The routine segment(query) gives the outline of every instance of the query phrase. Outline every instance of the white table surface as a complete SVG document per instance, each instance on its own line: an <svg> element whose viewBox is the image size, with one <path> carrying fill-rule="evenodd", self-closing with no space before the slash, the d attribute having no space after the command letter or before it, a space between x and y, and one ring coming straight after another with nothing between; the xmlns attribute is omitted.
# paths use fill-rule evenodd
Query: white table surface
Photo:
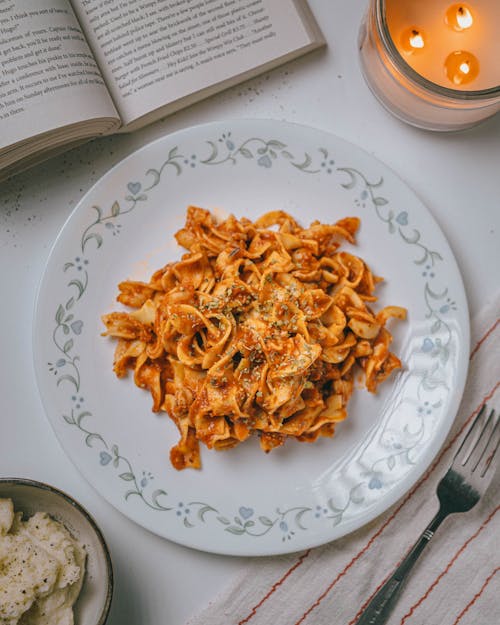
<svg viewBox="0 0 500 625"><path fill-rule="evenodd" d="M0 185L0 339L1 351L0 476L19 476L41 480L67 491L83 504L98 521L109 544L115 572L115 591L108 625L179 625L211 600L244 563L244 559L211 555L182 547L151 534L127 519L99 496L82 477L61 448L44 414L34 377L32 353L32 316L36 290L52 245L62 225L82 196L110 167L137 148L162 135L190 125L215 120L252 117L294 121L327 130L366 149L394 169L424 201L444 231L455 254L464 279L471 315L478 311L500 285L500 114L474 129L455 134L428 133L403 124L386 112L375 100L360 75L357 53L357 32L365 5L364 0L310 0L310 5L323 30L329 48L303 58L214 97L137 133L97 140Z"/></svg>

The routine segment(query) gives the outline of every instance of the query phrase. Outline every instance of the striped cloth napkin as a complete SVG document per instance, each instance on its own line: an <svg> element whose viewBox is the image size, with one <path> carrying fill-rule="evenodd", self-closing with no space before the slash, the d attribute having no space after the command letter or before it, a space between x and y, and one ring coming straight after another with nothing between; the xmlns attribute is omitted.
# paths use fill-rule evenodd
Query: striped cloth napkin
<svg viewBox="0 0 500 625"><path fill-rule="evenodd" d="M449 467L458 441L484 402L500 411L500 295L473 320L469 376L459 412L446 442L425 474L404 497L383 515L358 531L325 546L286 556L250 559L244 571L203 610L189 621L189 625L353 625L364 608L437 511L436 487L439 480ZM415 567L388 621L389 625L495 625L500 622L500 504L500 470L485 495L471 512L451 516L438 531Z"/></svg>

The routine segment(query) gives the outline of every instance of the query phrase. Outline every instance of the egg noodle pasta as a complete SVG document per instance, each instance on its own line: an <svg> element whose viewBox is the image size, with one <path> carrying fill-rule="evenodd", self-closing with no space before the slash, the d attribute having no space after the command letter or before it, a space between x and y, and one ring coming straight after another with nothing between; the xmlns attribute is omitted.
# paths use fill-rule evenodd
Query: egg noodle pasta
<svg viewBox="0 0 500 625"><path fill-rule="evenodd" d="M218 222L208 210L192 206L187 209L185 226L174 235L178 243L187 250L180 261L169 263L154 273L149 282L125 281L119 284L118 301L134 310L127 312L113 312L102 317L106 330L103 334L117 339L113 370L120 379L132 369L136 385L151 392L154 412L166 411L179 430L180 439L169 454L175 469L201 468L199 441L216 450L231 448L256 433L265 453L284 443L287 437L311 443L321 436L332 437L337 423L347 418L346 404L353 391L356 371L362 370L366 388L371 392L402 363L389 349L392 337L385 325L390 317L405 319L406 309L392 305L373 312L375 285L380 281L361 258L339 248L343 240L354 243L360 220L350 216L328 225L315 221L305 229L283 210L266 213L254 222L232 216Z"/></svg>

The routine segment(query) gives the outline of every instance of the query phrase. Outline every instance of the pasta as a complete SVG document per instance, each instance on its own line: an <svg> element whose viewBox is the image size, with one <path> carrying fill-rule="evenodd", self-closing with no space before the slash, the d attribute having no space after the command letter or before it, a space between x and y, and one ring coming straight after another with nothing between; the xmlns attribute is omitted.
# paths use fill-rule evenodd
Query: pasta
<svg viewBox="0 0 500 625"><path fill-rule="evenodd" d="M311 442L322 436L332 437L337 423L347 418L347 403L353 391L356 369L363 371L366 388L371 392L402 363L389 349L392 337L385 324L391 317L405 319L406 309L393 305L373 312L374 290L381 278L374 276L362 259L339 248L343 240L354 243L360 221L350 216L328 226L315 221L305 229L284 211L272 211L253 221L232 216L219 222L205 209L189 206L184 227L174 237L187 251L179 261L168 264L154 273L149 282L127 281L120 283L118 301L134 310L127 312L113 312L102 317L106 330L103 334L117 339L113 370L119 378L132 369L136 385L151 392L154 412L166 411L179 430L180 440L170 451L171 464L177 469L201 467L199 442L218 450L231 448L256 433L265 452L283 444L288 437Z"/></svg>

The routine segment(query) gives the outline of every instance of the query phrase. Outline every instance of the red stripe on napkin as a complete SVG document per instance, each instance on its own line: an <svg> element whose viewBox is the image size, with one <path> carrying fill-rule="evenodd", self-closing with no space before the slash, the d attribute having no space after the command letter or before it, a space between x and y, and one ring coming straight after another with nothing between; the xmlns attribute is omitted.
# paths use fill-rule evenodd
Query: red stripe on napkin
<svg viewBox="0 0 500 625"><path fill-rule="evenodd" d="M470 360L472 360L481 346L495 330L500 322L500 318L497 318L493 325L489 328L483 336L476 344L470 355L469 361Z"/></svg>
<svg viewBox="0 0 500 625"><path fill-rule="evenodd" d="M456 619L452 625L457 625L472 606L476 603L477 599L481 596L488 585L496 574L500 571L500 567L497 567L488 575L479 591L476 593L472 599L458 615Z"/></svg>
<svg viewBox="0 0 500 625"><path fill-rule="evenodd" d="M238 622L238 625L243 625L247 623L251 620L258 610L267 600L284 582L293 571L301 565L303 561L307 558L311 550L310 549L303 553L300 557L296 563L286 571L286 573L276 582L272 586L268 593L254 606L249 614L244 618Z"/></svg>

